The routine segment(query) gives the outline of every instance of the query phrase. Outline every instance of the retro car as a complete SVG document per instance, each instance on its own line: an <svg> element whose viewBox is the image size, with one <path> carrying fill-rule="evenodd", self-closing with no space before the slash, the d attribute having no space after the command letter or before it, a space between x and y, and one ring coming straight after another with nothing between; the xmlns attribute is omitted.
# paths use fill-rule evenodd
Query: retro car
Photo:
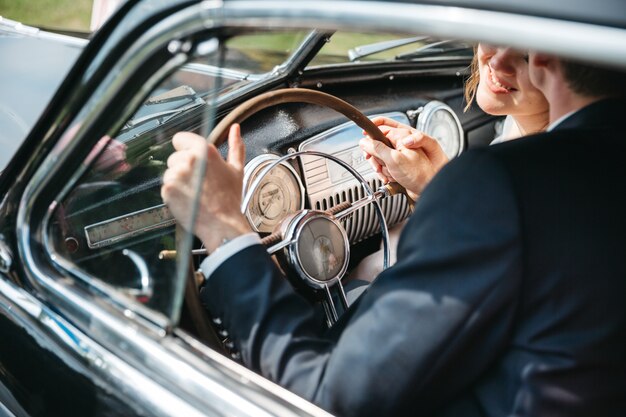
<svg viewBox="0 0 626 417"><path fill-rule="evenodd" d="M321 326L331 326L349 303L342 285L359 261L387 242L387 230L411 215L410 200L383 186L357 146L363 130L375 136L369 119L380 114L410 124L434 136L451 159L469 148L487 145L497 133L500 121L474 107L464 111L463 85L477 40L534 49L622 68L626 68L626 10L616 1L581 2L505 1L259 1L129 0L91 39L20 147L9 153L0 180L0 416L151 415L159 416L232 415L327 415L325 411L243 367L219 321L208 317L198 300L196 268L205 253L193 236L179 226L160 197L160 185L174 133L182 130L198 132L224 147L224 126L239 120L247 147L243 211L297 287L320 312ZM336 213L334 227L341 232L315 244L302 239L299 247L291 244L301 227L316 227L314 212ZM274 233L282 226L289 240Z"/></svg>
<svg viewBox="0 0 626 417"><path fill-rule="evenodd" d="M0 77L0 124L2 128L0 135L0 143L4 151L0 159L0 171L4 168L43 111L47 104L87 42L87 40L79 37L60 34L34 28L0 16L0 54L4 57Z"/></svg>

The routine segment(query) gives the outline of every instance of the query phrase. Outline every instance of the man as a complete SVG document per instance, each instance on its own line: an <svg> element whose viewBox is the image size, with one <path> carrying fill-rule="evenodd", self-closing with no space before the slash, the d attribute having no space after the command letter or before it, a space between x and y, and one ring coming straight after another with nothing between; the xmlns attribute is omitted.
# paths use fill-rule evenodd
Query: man
<svg viewBox="0 0 626 417"><path fill-rule="evenodd" d="M202 265L208 280L202 291L203 300L213 316L221 319L247 366L338 415L553 416L626 416L626 217L626 207L620 194L626 189L626 135L622 133L621 119L626 112L626 102L607 97L625 92L623 75L569 63L550 56L532 53L529 57L531 78L550 103L551 132L467 153L447 165L424 191L399 243L397 265L383 272L353 307L326 333L320 330L307 302L298 297L282 277L239 211L244 152L237 125L230 130L229 164L223 162L216 149L191 133L180 133L173 138L177 152L169 159L161 194L177 218L189 228L188 206L195 196L190 185L194 162L206 154L209 168L204 180L198 219L194 230L212 254Z"/></svg>

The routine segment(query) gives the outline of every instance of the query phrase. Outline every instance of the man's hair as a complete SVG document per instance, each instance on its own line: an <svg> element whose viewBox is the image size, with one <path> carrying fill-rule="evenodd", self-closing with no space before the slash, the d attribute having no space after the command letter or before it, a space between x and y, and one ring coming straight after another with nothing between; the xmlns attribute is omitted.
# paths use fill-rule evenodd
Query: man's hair
<svg viewBox="0 0 626 417"><path fill-rule="evenodd" d="M626 96L626 72L574 61L565 60L561 60L561 65L564 76L570 88L576 93L585 96L595 97Z"/></svg>

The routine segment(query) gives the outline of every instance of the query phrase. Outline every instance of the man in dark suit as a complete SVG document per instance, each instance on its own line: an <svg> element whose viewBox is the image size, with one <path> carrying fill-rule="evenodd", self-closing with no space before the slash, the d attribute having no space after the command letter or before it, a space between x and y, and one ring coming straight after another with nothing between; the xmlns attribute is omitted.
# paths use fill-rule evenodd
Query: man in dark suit
<svg viewBox="0 0 626 417"><path fill-rule="evenodd" d="M529 55L531 78L551 104L551 132L467 153L447 165L424 191L399 243L397 264L383 273L330 331L321 331L308 303L292 291L238 211L244 154L238 127L231 128L229 163L223 163L216 149L194 134L182 133L173 138L177 151L169 161L161 194L177 218L189 228L188 202L195 197L189 185L193 162L207 153L209 170L205 178L199 217L194 230L212 254L202 265L208 278L201 295L211 313L229 333L247 366L338 415L545 416L625 416L626 412L626 208L622 194L626 189L626 135L622 129L626 101L609 97L624 84L624 76L585 67L540 54Z"/></svg>

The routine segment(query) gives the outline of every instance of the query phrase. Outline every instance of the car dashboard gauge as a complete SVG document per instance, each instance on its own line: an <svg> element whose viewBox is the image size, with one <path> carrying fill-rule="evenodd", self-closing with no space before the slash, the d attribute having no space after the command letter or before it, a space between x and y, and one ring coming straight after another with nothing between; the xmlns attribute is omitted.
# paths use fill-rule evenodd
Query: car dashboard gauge
<svg viewBox="0 0 626 417"><path fill-rule="evenodd" d="M464 149L464 136L462 127L460 122L454 111L447 105L438 101L429 101L423 108L418 117L416 128L421 131L437 140L447 157L451 159L459 155Z"/></svg>
<svg viewBox="0 0 626 417"><path fill-rule="evenodd" d="M251 226L256 232L271 233L284 217L304 208L304 188L299 176L291 165L286 162L282 162L271 169L258 185L255 190L245 214ZM270 154L262 154L251 160L244 169L244 196L262 172L280 157Z"/></svg>

